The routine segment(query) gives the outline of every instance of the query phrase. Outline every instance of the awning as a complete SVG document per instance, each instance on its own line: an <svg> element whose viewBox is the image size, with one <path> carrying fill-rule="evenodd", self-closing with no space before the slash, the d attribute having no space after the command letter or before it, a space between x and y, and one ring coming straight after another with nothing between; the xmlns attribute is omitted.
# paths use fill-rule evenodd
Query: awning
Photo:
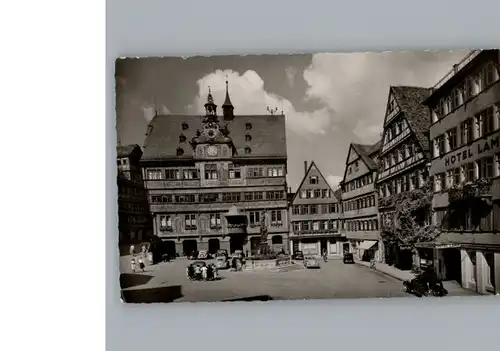
<svg viewBox="0 0 500 351"><path fill-rule="evenodd" d="M427 243L417 243L415 246L418 248L422 248L439 249L458 248L462 247L461 246L460 244L446 243L439 243L433 242L429 242Z"/></svg>
<svg viewBox="0 0 500 351"><path fill-rule="evenodd" d="M358 248L362 250L367 250L371 248L379 242L375 241L365 240L360 244Z"/></svg>

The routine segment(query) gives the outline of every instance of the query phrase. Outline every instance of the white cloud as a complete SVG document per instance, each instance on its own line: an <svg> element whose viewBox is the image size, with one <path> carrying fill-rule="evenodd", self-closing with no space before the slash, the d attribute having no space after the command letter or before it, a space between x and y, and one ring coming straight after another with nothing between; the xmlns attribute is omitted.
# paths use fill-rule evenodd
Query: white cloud
<svg viewBox="0 0 500 351"><path fill-rule="evenodd" d="M155 114L155 109L154 105L150 105L149 103L144 103L142 107L141 107L143 111L144 117L148 123L152 120L156 113ZM159 109L158 113L161 114L170 114L170 110L164 105L162 104Z"/></svg>
<svg viewBox="0 0 500 351"><path fill-rule="evenodd" d="M308 85L307 98L319 100L328 110L335 111L332 120L334 129L337 123L347 123L356 135L365 143L376 142L381 132L387 98L390 85L408 85L429 87L436 83L451 67L467 53L463 52L450 53L444 52L393 52L391 53L371 53L337 54L322 53L313 55L311 64L304 72L303 76Z"/></svg>
<svg viewBox="0 0 500 351"><path fill-rule="evenodd" d="M292 66L288 66L285 70L286 75L288 83L288 84L290 87L294 87L295 81L295 77L297 72L296 68Z"/></svg>
<svg viewBox="0 0 500 351"><path fill-rule="evenodd" d="M327 107L310 112L301 112L297 111L290 101L279 96L266 91L264 88L264 81L255 71L249 70L241 75L237 72L230 70L218 70L201 78L197 83L199 88L198 94L195 98L193 104L187 107L190 113L203 113L207 97L209 85L216 104L220 106L224 100L226 75L229 83L230 98L235 108L235 114L243 115L262 114L268 113L266 107L278 108L279 114L282 109L286 117L287 128L289 128L300 134L324 134L330 123L330 112Z"/></svg>
<svg viewBox="0 0 500 351"><path fill-rule="evenodd" d="M326 179L330 186L333 190L337 190L336 189L339 185L340 181L342 181L343 177L334 175L328 175L326 178Z"/></svg>

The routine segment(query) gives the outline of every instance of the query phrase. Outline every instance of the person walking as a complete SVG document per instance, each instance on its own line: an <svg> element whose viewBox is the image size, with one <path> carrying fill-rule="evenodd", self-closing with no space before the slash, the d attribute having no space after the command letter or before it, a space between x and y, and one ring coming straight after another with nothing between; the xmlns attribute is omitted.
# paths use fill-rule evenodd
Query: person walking
<svg viewBox="0 0 500 351"><path fill-rule="evenodd" d="M143 258L140 256L139 255L138 261L139 265L139 269L143 272L145 271L145 266Z"/></svg>
<svg viewBox="0 0 500 351"><path fill-rule="evenodd" d="M130 245L130 249L129 250L131 256L134 257L135 255L135 247L132 243L132 245Z"/></svg>

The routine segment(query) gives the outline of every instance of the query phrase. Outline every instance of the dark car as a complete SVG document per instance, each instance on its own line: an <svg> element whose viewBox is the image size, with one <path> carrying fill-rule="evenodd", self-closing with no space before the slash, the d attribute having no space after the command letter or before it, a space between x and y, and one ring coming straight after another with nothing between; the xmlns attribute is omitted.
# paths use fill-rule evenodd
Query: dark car
<svg viewBox="0 0 500 351"><path fill-rule="evenodd" d="M302 251L295 251L292 256L292 259L299 260L304 260L304 256Z"/></svg>
<svg viewBox="0 0 500 351"><path fill-rule="evenodd" d="M352 263L353 265L354 261L353 254L351 253L344 253L343 262L344 264L348 263Z"/></svg>

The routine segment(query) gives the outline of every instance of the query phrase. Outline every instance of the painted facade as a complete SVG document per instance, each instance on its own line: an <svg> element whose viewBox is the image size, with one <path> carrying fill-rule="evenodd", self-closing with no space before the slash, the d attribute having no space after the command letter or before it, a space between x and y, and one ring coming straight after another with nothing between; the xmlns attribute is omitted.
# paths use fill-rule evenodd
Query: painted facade
<svg viewBox="0 0 500 351"><path fill-rule="evenodd" d="M148 129L142 166L151 211L153 216L154 234L163 240L168 251L173 254L186 255L194 251L207 250L213 253L220 249L231 251L242 250L246 253L256 253L260 243L260 225L263 216L268 230L268 243L275 251L288 250L288 213L287 209L285 115L268 115L246 116L234 115L232 105L227 91L222 116L217 116L217 107L210 92L205 107L205 116L155 116Z"/></svg>

